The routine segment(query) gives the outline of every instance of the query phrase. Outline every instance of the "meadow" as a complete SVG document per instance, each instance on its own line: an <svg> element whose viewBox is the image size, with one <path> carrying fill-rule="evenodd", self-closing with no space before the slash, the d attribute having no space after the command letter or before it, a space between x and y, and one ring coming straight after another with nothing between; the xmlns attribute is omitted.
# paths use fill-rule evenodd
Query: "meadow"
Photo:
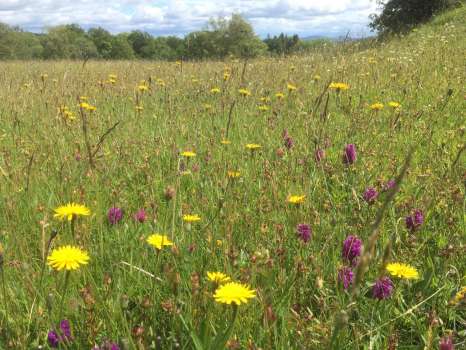
<svg viewBox="0 0 466 350"><path fill-rule="evenodd" d="M341 43L304 56L197 62L105 61L0 62L0 284L0 349L32 349L58 347L64 349L448 349L466 347L465 173L465 96L466 11L462 8L447 13L405 36L368 48L357 42Z"/></svg>

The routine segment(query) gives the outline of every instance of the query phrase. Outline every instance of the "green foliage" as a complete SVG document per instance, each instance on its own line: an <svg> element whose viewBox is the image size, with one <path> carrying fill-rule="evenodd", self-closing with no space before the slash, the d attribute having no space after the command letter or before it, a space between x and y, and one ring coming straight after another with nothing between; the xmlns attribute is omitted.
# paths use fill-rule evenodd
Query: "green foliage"
<svg viewBox="0 0 466 350"><path fill-rule="evenodd" d="M371 16L372 20L370 27L382 34L389 34L406 32L418 25L427 21L439 12L443 11L458 1L451 0L378 0L378 3L382 10L380 14L375 14Z"/></svg>

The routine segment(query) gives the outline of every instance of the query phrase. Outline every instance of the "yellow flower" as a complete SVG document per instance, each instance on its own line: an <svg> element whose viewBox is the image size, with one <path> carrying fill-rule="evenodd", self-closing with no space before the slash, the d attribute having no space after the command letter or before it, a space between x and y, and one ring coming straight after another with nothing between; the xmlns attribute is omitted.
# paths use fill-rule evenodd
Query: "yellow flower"
<svg viewBox="0 0 466 350"><path fill-rule="evenodd" d="M232 279L225 274L220 272L207 272L207 274L208 280L214 282L218 284L229 282Z"/></svg>
<svg viewBox="0 0 466 350"><path fill-rule="evenodd" d="M64 110L63 113L63 117L66 119L71 121L76 119L73 113L67 110Z"/></svg>
<svg viewBox="0 0 466 350"><path fill-rule="evenodd" d="M400 278L409 279L419 279L419 274L417 270L413 267L409 265L400 263L389 263L391 264L387 264L386 269L392 276L395 276Z"/></svg>
<svg viewBox="0 0 466 350"><path fill-rule="evenodd" d="M91 212L90 211L86 206L74 203L69 203L67 204L59 207L54 210L55 212L54 217L59 219L60 220L64 220L65 218L69 221L78 216L89 216Z"/></svg>
<svg viewBox="0 0 466 350"><path fill-rule="evenodd" d="M395 109L397 109L401 107L401 104L397 102L392 101L388 103L389 106Z"/></svg>
<svg viewBox="0 0 466 350"><path fill-rule="evenodd" d="M265 105L259 105L258 108L260 111L268 111L269 109L269 107Z"/></svg>
<svg viewBox="0 0 466 350"><path fill-rule="evenodd" d="M143 106L138 105L136 106L135 107L136 112L142 112L144 108L143 107Z"/></svg>
<svg viewBox="0 0 466 350"><path fill-rule="evenodd" d="M225 82L226 81L230 78L230 73L228 72L224 72L223 78Z"/></svg>
<svg viewBox="0 0 466 350"><path fill-rule="evenodd" d="M158 78L156 82L157 84L158 85L162 87L164 87L166 85L163 79Z"/></svg>
<svg viewBox="0 0 466 350"><path fill-rule="evenodd" d="M220 93L221 92L220 88L216 87L213 88L209 91L214 94Z"/></svg>
<svg viewBox="0 0 466 350"><path fill-rule="evenodd" d="M321 78L319 75L315 75L313 78L314 81L318 81L322 79ZM345 83L344 85L346 85Z"/></svg>
<svg viewBox="0 0 466 350"><path fill-rule="evenodd" d="M349 86L347 84L339 82L332 82L329 86L329 88L337 90L337 92L347 90L349 89Z"/></svg>
<svg viewBox="0 0 466 350"><path fill-rule="evenodd" d="M240 172L238 171L228 171L227 174L229 178L236 178L240 176Z"/></svg>
<svg viewBox="0 0 466 350"><path fill-rule="evenodd" d="M238 90L240 94L241 95L245 97L250 96L251 96L251 92L247 89L242 88Z"/></svg>
<svg viewBox="0 0 466 350"><path fill-rule="evenodd" d="M51 254L47 258L47 264L57 271L64 270L74 270L79 269L80 265L84 265L88 264L89 258L88 254L84 251L77 247L68 245L53 250Z"/></svg>
<svg viewBox="0 0 466 350"><path fill-rule="evenodd" d="M378 103L375 103L371 105L370 104L370 109L372 110L379 111L383 109L384 107L385 106L381 103L377 102Z"/></svg>
<svg viewBox="0 0 466 350"><path fill-rule="evenodd" d="M288 83L287 86L288 91L291 92L297 90L297 87L294 85L290 83Z"/></svg>
<svg viewBox="0 0 466 350"><path fill-rule="evenodd" d="M232 144L231 143L231 141L226 139L222 139L224 140L221 140L221 144L226 145Z"/></svg>
<svg viewBox="0 0 466 350"><path fill-rule="evenodd" d="M146 240L148 244L159 250L160 250L165 246L172 246L173 244L166 235L156 234L152 234Z"/></svg>
<svg viewBox="0 0 466 350"><path fill-rule="evenodd" d="M218 287L214 294L214 298L216 302L221 303L227 304L229 305L233 303L239 305L242 303L247 303L251 299L256 297L255 290L250 290L249 286L234 282L230 282Z"/></svg>
<svg viewBox="0 0 466 350"><path fill-rule="evenodd" d="M281 92L277 92L275 95L275 97L279 99L283 99L285 96L285 94Z"/></svg>
<svg viewBox="0 0 466 350"><path fill-rule="evenodd" d="M261 145L252 143L248 144L246 144L245 147L250 150L254 150L262 148L261 147Z"/></svg>
<svg viewBox="0 0 466 350"><path fill-rule="evenodd" d="M79 99L80 102L87 101L88 99L88 97L86 96L80 96Z"/></svg>
<svg viewBox="0 0 466 350"><path fill-rule="evenodd" d="M79 105L80 108L88 111L92 111L91 112L96 110L96 107L86 102L81 102Z"/></svg>
<svg viewBox="0 0 466 350"><path fill-rule="evenodd" d="M451 300L451 304L456 305L460 304L461 303L466 303L466 286L463 286L456 294L452 301Z"/></svg>
<svg viewBox="0 0 466 350"><path fill-rule="evenodd" d="M149 87L148 86L144 84L140 84L140 86L139 84L137 88L140 92L144 92L149 90Z"/></svg>
<svg viewBox="0 0 466 350"><path fill-rule="evenodd" d="M181 156L188 158L191 158L196 156L196 153L191 151L185 151L181 153Z"/></svg>
<svg viewBox="0 0 466 350"><path fill-rule="evenodd" d="M200 216L198 215L184 215L183 218L184 221L188 223L195 222L197 222L201 220Z"/></svg>
<svg viewBox="0 0 466 350"><path fill-rule="evenodd" d="M304 203L306 196L304 195L292 195L287 198L287 202L293 204L300 204Z"/></svg>
<svg viewBox="0 0 466 350"><path fill-rule="evenodd" d="M116 80L117 79L117 75L115 74L109 74L108 76L109 80Z"/></svg>

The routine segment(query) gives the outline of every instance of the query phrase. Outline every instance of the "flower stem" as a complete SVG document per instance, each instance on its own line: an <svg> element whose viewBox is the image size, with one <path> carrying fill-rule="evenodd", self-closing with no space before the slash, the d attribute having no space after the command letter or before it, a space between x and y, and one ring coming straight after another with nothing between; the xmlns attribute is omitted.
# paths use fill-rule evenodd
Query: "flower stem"
<svg viewBox="0 0 466 350"><path fill-rule="evenodd" d="M61 318L62 320L63 312L64 302L68 286L69 282L70 271L68 270L67 270L65 275L65 279L63 289L61 300L60 302L59 315L58 321L60 322Z"/></svg>

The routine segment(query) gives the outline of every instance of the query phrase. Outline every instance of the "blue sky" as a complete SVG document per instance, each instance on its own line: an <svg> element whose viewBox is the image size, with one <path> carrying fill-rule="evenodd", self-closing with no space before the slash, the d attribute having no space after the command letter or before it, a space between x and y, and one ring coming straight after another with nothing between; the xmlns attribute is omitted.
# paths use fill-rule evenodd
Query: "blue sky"
<svg viewBox="0 0 466 350"><path fill-rule="evenodd" d="M367 25L369 21L368 16L376 11L375 0L217 0L213 1L201 0L75 0L0 0L0 21L13 25L18 25L27 30L42 32L46 27L62 24L77 23L86 28L100 26L114 33L135 30L143 30L155 35L173 35L182 36L189 32L202 29L210 18L219 16L228 17L234 12L241 14L251 22L256 32L262 37L282 32L304 36L316 35L338 37L350 31L352 37L357 37L371 35Z"/></svg>

